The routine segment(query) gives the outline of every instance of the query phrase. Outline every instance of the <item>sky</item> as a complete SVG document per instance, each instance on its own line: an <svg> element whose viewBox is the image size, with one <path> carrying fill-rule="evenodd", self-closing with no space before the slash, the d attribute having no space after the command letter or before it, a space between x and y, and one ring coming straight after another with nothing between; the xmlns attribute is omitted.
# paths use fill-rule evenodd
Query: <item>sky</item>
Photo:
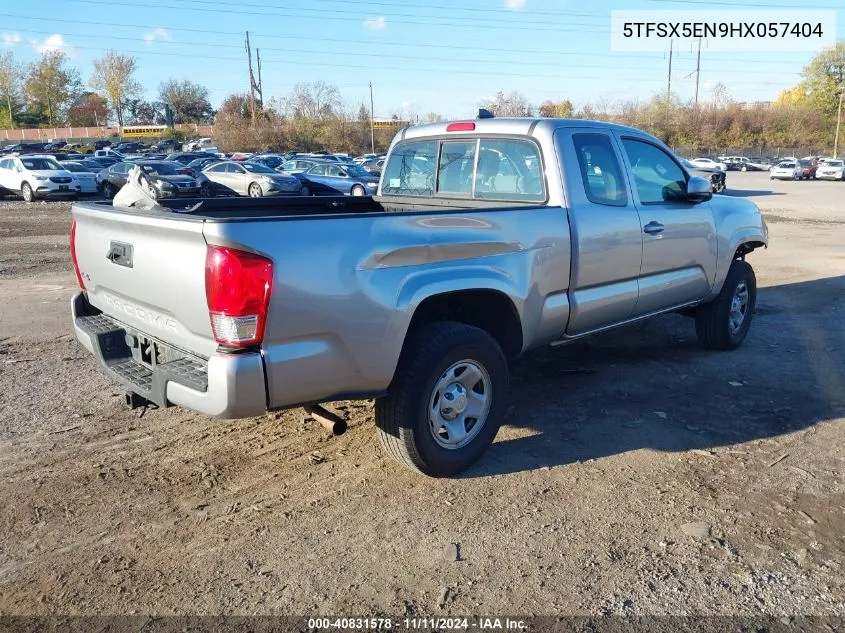
<svg viewBox="0 0 845 633"><path fill-rule="evenodd" d="M648 99L667 88L668 52L613 53L610 44L610 10L745 9L757 11L764 20L766 8L837 9L838 38L845 34L845 7L840 0L808 0L808 6L786 0L745 2L726 0L87 0L0 0L0 50L11 50L20 61L34 61L43 50L63 49L87 82L94 59L111 49L136 56L139 66L137 77L149 98L156 98L159 84L169 78L190 79L206 86L215 107L229 94L249 90L244 35L249 30L252 45L261 51L264 98L283 98L297 82L321 80L338 86L345 101L353 107L370 101L368 83L372 81L376 117L436 113L452 118L475 116L479 103L500 91L519 91L535 106L545 100L570 99L576 104ZM725 84L732 99L743 101L772 101L782 89L795 85L813 52L711 52L704 49L701 56L700 99L707 102L717 81ZM696 52L687 47L673 53L672 92L684 100L693 98L695 87Z"/></svg>

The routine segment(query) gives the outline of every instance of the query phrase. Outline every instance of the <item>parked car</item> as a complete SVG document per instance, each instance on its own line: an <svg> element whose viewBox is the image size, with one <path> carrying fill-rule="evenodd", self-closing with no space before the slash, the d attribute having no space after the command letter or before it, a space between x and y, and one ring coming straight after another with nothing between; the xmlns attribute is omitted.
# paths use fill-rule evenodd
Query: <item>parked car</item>
<svg viewBox="0 0 845 633"><path fill-rule="evenodd" d="M16 154L20 155L27 154L36 154L44 152L45 143L17 143L8 146L3 150L4 154Z"/></svg>
<svg viewBox="0 0 845 633"><path fill-rule="evenodd" d="M18 194L27 202L32 202L38 199L55 198L69 198L74 199L80 194L80 184L73 174L63 168L51 155L34 155L7 156L0 159L0 190L5 194Z"/></svg>
<svg viewBox="0 0 845 633"><path fill-rule="evenodd" d="M219 157L214 154L206 152L176 152L168 155L166 160L174 161L186 166L193 161L200 158L213 158L219 160Z"/></svg>
<svg viewBox="0 0 845 633"><path fill-rule="evenodd" d="M148 191L154 198L197 197L200 192L199 184L196 179L179 171L180 166L170 161L142 161L117 163L97 174L97 179L99 188L105 198L112 198L127 181L130 169L138 164L144 172L145 179L148 185Z"/></svg>
<svg viewBox="0 0 845 633"><path fill-rule="evenodd" d="M87 165L81 162L73 161L60 161L59 163L62 168L73 174L79 183L81 194L95 194L99 192L96 180L96 175L93 167Z"/></svg>
<svg viewBox="0 0 845 633"><path fill-rule="evenodd" d="M374 195L380 179L353 163L335 164L322 162L313 166L306 171L295 174L305 185L305 195L333 195L342 194L356 196Z"/></svg>
<svg viewBox="0 0 845 633"><path fill-rule="evenodd" d="M115 156L98 156L95 160L99 163L106 167L123 162L122 159Z"/></svg>
<svg viewBox="0 0 845 633"><path fill-rule="evenodd" d="M119 143L111 148L115 151L124 154L131 154L140 152L142 150L147 149L147 147L144 143L135 141L128 142L123 142Z"/></svg>
<svg viewBox="0 0 845 633"><path fill-rule="evenodd" d="M380 176L385 163L385 159L380 159L376 158L364 162L360 164L360 167L369 173L375 176Z"/></svg>
<svg viewBox="0 0 845 633"><path fill-rule="evenodd" d="M260 197L278 195L298 195L303 192L304 187L300 181L295 177L283 174L261 164L246 162L223 161L210 165L203 170L200 182L203 197L210 197L220 193L244 195L255 198Z"/></svg>
<svg viewBox="0 0 845 633"><path fill-rule="evenodd" d="M44 147L45 152L49 153L61 150L67 146L67 141L55 141L45 144Z"/></svg>
<svg viewBox="0 0 845 633"><path fill-rule="evenodd" d="M727 165L723 162L716 161L710 158L702 157L691 159L689 162L698 167L719 169L723 171L727 171L728 169Z"/></svg>
<svg viewBox="0 0 845 633"><path fill-rule="evenodd" d="M289 174L297 174L306 171L317 164L323 163L324 161L316 159L310 159L299 158L287 161L277 168L277 171Z"/></svg>
<svg viewBox="0 0 845 633"><path fill-rule="evenodd" d="M392 143L377 198L233 200L194 210L189 217L165 203L152 219L131 209L79 203L73 206L72 259L80 287L71 304L75 334L107 375L127 388L129 405L183 406L217 418L239 418L305 403L313 416L332 417L316 404L343 397L376 398L375 421L382 443L400 463L430 476L452 476L476 462L493 441L508 412L508 360L543 345L571 343L600 331L677 310L695 317L698 338L707 349L731 350L742 344L753 321L758 285L747 255L769 243L767 225L756 205L746 198L713 197L707 181L689 174L663 142L636 129L600 122L526 118L517 120L488 119L422 125L404 129ZM103 256L114 242L133 245L133 268ZM438 165L436 179L412 177L409 167L419 155Z"/></svg>
<svg viewBox="0 0 845 633"><path fill-rule="evenodd" d="M261 164L277 171L279 167L284 164L285 160L281 156L275 155L264 155L262 156L254 156L248 159L248 162L253 163Z"/></svg>
<svg viewBox="0 0 845 633"><path fill-rule="evenodd" d="M801 178L807 180L817 178L818 160L814 157L806 157L799 160L798 162L801 168Z"/></svg>
<svg viewBox="0 0 845 633"><path fill-rule="evenodd" d="M768 171L772 165L772 161L765 157L749 157L743 167L743 171Z"/></svg>
<svg viewBox="0 0 845 633"><path fill-rule="evenodd" d="M798 161L790 160L786 160L780 162L770 170L770 179L784 179L799 180L802 176L803 170Z"/></svg>
<svg viewBox="0 0 845 633"><path fill-rule="evenodd" d="M208 166L215 163L220 162L220 159L216 157L202 157L189 162L185 167L190 170L195 179L199 177L203 169Z"/></svg>
<svg viewBox="0 0 845 633"><path fill-rule="evenodd" d="M845 161L838 159L827 158L824 163L819 166L816 174L819 179L832 180L845 180Z"/></svg>
<svg viewBox="0 0 845 633"><path fill-rule="evenodd" d="M179 151L182 149L182 142L174 139L164 139L152 145L150 149L157 152L171 153Z"/></svg>
<svg viewBox="0 0 845 633"><path fill-rule="evenodd" d="M681 162L690 174L698 176L708 180L711 184L711 191L714 193L722 193L726 188L726 171L717 166L712 167L706 166L700 166L682 158Z"/></svg>

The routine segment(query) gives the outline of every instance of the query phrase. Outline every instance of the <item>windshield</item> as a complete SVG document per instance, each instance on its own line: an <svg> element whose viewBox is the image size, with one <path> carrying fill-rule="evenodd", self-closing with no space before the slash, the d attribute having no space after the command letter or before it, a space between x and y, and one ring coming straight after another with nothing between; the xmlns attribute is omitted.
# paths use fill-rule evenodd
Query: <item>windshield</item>
<svg viewBox="0 0 845 633"><path fill-rule="evenodd" d="M254 173L277 174L274 170L266 166L259 163L242 163L242 166L248 171Z"/></svg>
<svg viewBox="0 0 845 633"><path fill-rule="evenodd" d="M827 160L825 164L830 167L834 167L838 168L843 166L843 161L839 160Z"/></svg>
<svg viewBox="0 0 845 633"><path fill-rule="evenodd" d="M90 172L90 169L83 165L78 163L64 163L60 166L70 172L79 173Z"/></svg>
<svg viewBox="0 0 845 633"><path fill-rule="evenodd" d="M778 165L778 167L783 168L794 168L796 163L792 162L783 162Z"/></svg>
<svg viewBox="0 0 845 633"><path fill-rule="evenodd" d="M801 160L800 159L799 164L806 167L812 166L812 162L808 160Z"/></svg>
<svg viewBox="0 0 845 633"><path fill-rule="evenodd" d="M62 168L56 161L50 158L25 158L20 160L26 169L35 171L52 170L61 170Z"/></svg>
<svg viewBox="0 0 845 633"><path fill-rule="evenodd" d="M180 175L176 167L163 162L159 163L149 163L140 165L145 173L163 176L171 176Z"/></svg>

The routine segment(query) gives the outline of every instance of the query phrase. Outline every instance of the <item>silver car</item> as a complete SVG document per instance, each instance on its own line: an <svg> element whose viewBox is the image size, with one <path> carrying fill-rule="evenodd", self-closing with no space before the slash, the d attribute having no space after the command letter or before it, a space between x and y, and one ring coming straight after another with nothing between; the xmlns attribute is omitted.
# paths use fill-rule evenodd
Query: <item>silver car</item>
<svg viewBox="0 0 845 633"><path fill-rule="evenodd" d="M256 198L266 196L299 194L302 189L302 182L295 177L282 174L262 164L245 162L224 161L205 168L202 173L203 177L200 182L204 195L213 195L219 193L234 193Z"/></svg>

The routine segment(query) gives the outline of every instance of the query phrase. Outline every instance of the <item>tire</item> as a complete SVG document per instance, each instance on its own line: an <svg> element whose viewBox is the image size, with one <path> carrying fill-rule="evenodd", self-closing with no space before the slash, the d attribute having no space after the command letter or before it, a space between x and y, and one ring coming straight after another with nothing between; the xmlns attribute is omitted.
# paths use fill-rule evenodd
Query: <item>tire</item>
<svg viewBox="0 0 845 633"><path fill-rule="evenodd" d="M742 173L743 172L747 172L748 170L747 166L745 165L744 164L741 168Z"/></svg>
<svg viewBox="0 0 845 633"><path fill-rule="evenodd" d="M351 191L351 195L355 197L360 197L365 195L365 190L362 186L358 185L356 185L352 187Z"/></svg>
<svg viewBox="0 0 845 633"><path fill-rule="evenodd" d="M451 476L464 470L477 461L490 445L504 419L507 408L509 382L507 361L498 343L486 332L478 328L455 322L437 322L413 332L406 342L393 380L386 396L376 400L375 419L379 438L387 453L408 468L433 477ZM460 370L462 364L468 367L475 365L479 379L475 386L482 385L487 396L485 404L481 405L470 394L480 395L472 386L464 392L463 406L479 406L487 413L471 422L473 418L464 414L451 420L466 435L463 441L455 441L445 426L444 407L448 407L450 390L453 399L461 377L466 374ZM436 431L432 416L443 423ZM439 401L439 412L431 412Z"/></svg>
<svg viewBox="0 0 845 633"><path fill-rule="evenodd" d="M102 188L103 196L107 199L113 199L117 192L116 186L109 182L104 183Z"/></svg>
<svg viewBox="0 0 845 633"><path fill-rule="evenodd" d="M252 198L258 198L263 197L263 191L258 183L251 183L248 188L248 196Z"/></svg>
<svg viewBox="0 0 845 633"><path fill-rule="evenodd" d="M696 319L696 333L700 342L706 349L731 350L740 346L748 333L754 314L757 290L755 273L749 263L736 259L731 265L727 277L719 294L714 300L697 308ZM745 292L745 300L743 306L742 295L743 288ZM741 321L736 323L740 312L742 316Z"/></svg>
<svg viewBox="0 0 845 633"><path fill-rule="evenodd" d="M201 198L214 198L214 191L208 183L203 183L200 188L199 193Z"/></svg>
<svg viewBox="0 0 845 633"><path fill-rule="evenodd" d="M147 192L153 199L157 201L159 198L159 194L157 190L153 186L148 184L146 188Z"/></svg>
<svg viewBox="0 0 845 633"><path fill-rule="evenodd" d="M35 201L35 196L31 186L29 183L23 183L21 187L21 195L26 202L30 203Z"/></svg>

